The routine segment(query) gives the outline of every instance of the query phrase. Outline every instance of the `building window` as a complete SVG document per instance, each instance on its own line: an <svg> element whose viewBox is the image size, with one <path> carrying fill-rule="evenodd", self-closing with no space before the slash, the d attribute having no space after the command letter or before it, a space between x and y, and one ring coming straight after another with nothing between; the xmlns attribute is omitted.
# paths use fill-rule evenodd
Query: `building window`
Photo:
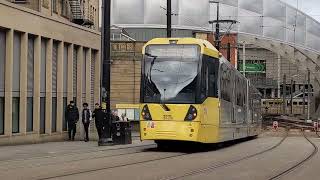
<svg viewBox="0 0 320 180"><path fill-rule="evenodd" d="M0 97L4 97L5 83L5 68L6 52L6 34L5 32L0 30Z"/></svg>
<svg viewBox="0 0 320 180"><path fill-rule="evenodd" d="M91 97L91 101L90 105L92 109L93 108L95 103L94 100L94 95L95 79L95 65L96 59L95 61L96 57L96 51L92 51L91 69L91 91L90 89Z"/></svg>
<svg viewBox="0 0 320 180"><path fill-rule="evenodd" d="M64 53L63 70L63 111L65 111L67 106L67 98L68 82L68 51L68 46L66 43L64 46ZM65 115L63 112L63 118L62 116L63 124L63 131L67 131L67 125L65 117Z"/></svg>
<svg viewBox="0 0 320 180"><path fill-rule="evenodd" d="M3 135L4 133L4 99L5 81L5 68L6 50L6 35L5 31L1 31L0 29L0 135Z"/></svg>
<svg viewBox="0 0 320 180"><path fill-rule="evenodd" d="M78 61L77 56L77 51L78 51L76 47L74 45L73 56L73 94L75 98L77 95L77 59Z"/></svg>
<svg viewBox="0 0 320 180"><path fill-rule="evenodd" d="M27 85L28 97L32 97L33 96L34 80L34 39L33 37L29 37L28 40L28 52L27 69Z"/></svg>
<svg viewBox="0 0 320 180"><path fill-rule="evenodd" d="M40 100L40 134L45 134L45 97L41 97Z"/></svg>
<svg viewBox="0 0 320 180"><path fill-rule="evenodd" d="M13 70L12 74L13 76L12 89L13 97L19 97L20 95L20 67L21 49L21 34L15 32L14 35L14 46L13 63Z"/></svg>
<svg viewBox="0 0 320 180"><path fill-rule="evenodd" d="M86 97L86 76L87 68L86 70L87 56L87 49L84 48L83 51L83 56L82 71L82 96L84 100Z"/></svg>
<svg viewBox="0 0 320 180"><path fill-rule="evenodd" d="M12 99L12 133L19 133L19 111L20 113L19 108L20 104L19 100L20 101L19 97L15 97L13 98Z"/></svg>
<svg viewBox="0 0 320 180"><path fill-rule="evenodd" d="M53 92L52 96L55 97L57 96L57 67L58 51L58 43L54 41L53 43L52 56L52 92Z"/></svg>
<svg viewBox="0 0 320 180"><path fill-rule="evenodd" d="M64 52L63 67L63 95L64 93L63 97L67 97L68 83L68 47L66 43L64 47Z"/></svg>
<svg viewBox="0 0 320 180"><path fill-rule="evenodd" d="M52 3L52 8L53 12L57 13L57 0L53 0Z"/></svg>
<svg viewBox="0 0 320 180"><path fill-rule="evenodd" d="M3 135L4 133L4 97L0 97L0 135Z"/></svg>
<svg viewBox="0 0 320 180"><path fill-rule="evenodd" d="M52 122L51 126L52 124L51 128L52 127L51 131L54 132L56 132L57 128L57 99L58 98L54 97L52 99Z"/></svg>
<svg viewBox="0 0 320 180"><path fill-rule="evenodd" d="M65 7L64 4L65 6L64 1L65 0L60 0L61 14L62 15L64 15L64 11Z"/></svg>
<svg viewBox="0 0 320 180"><path fill-rule="evenodd" d="M27 130L26 128L27 132L32 132L33 130L33 99L32 97L28 97L27 100Z"/></svg>
<svg viewBox="0 0 320 180"><path fill-rule="evenodd" d="M41 65L40 72L41 70L40 81L40 97L45 97L46 87L46 55L47 49L46 51L47 46L46 42L47 43L45 39L42 39L41 44L41 63L40 67Z"/></svg>
<svg viewBox="0 0 320 180"><path fill-rule="evenodd" d="M65 114L64 112L63 114L63 119L62 117L63 121L63 131L67 131L67 124L65 116ZM63 111L65 112L66 111L67 105L67 97L64 97L63 100Z"/></svg>
<svg viewBox="0 0 320 180"><path fill-rule="evenodd" d="M42 6L47 9L49 9L49 0L42 0Z"/></svg>

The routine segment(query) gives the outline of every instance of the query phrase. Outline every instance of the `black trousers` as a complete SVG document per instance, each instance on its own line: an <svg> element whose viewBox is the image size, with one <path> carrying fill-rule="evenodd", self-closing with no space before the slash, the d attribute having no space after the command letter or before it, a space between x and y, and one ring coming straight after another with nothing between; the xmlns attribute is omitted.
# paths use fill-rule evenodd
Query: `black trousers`
<svg viewBox="0 0 320 180"><path fill-rule="evenodd" d="M76 123L74 122L68 122L68 130L69 140L74 140L76 132Z"/></svg>
<svg viewBox="0 0 320 180"><path fill-rule="evenodd" d="M99 139L101 139L103 132L103 125L101 125L96 123L96 127Z"/></svg>
<svg viewBox="0 0 320 180"><path fill-rule="evenodd" d="M83 123L85 132L85 140L89 140L89 129L90 123Z"/></svg>

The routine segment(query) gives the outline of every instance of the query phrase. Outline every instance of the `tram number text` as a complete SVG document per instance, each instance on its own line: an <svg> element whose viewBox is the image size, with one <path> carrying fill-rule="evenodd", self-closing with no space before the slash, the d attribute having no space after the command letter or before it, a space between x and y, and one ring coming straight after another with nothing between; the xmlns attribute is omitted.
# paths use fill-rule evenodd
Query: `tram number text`
<svg viewBox="0 0 320 180"><path fill-rule="evenodd" d="M163 119L166 120L173 120L172 116L170 115L163 115Z"/></svg>

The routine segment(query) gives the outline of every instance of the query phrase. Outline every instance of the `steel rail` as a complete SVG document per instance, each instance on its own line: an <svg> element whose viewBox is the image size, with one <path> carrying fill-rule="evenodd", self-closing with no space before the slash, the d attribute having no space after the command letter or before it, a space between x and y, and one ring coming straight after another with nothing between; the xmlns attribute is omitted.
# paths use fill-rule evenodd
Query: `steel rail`
<svg viewBox="0 0 320 180"><path fill-rule="evenodd" d="M103 170L107 170L112 169L124 167L132 165L136 165L141 164L152 162L169 159L185 156L191 154L189 153L181 153L181 154L169 156L152 159L144 160L135 162L120 164L120 165L105 167L97 168L86 170L75 172L66 173L61 175L51 176L43 178L35 178L33 179L40 180L44 180L60 178L65 177L81 174L89 173Z"/></svg>
<svg viewBox="0 0 320 180"><path fill-rule="evenodd" d="M305 158L294 165L283 171L275 175L268 179L269 180L273 180L278 179L292 172L314 157L317 153L318 152L318 148L317 145L316 145L306 136L304 132L303 131L303 135L306 140L313 146L313 151Z"/></svg>
<svg viewBox="0 0 320 180"><path fill-rule="evenodd" d="M251 158L265 153L273 150L281 145L285 140L288 136L288 131L287 131L283 138L275 145L269 148L259 152L246 156L240 158L227 161L219 163L216 163L208 167L192 171L191 171L179 176L169 177L161 179L162 180L173 180L182 179L186 177L192 176L212 171L219 168L224 167L237 163L241 161L246 160Z"/></svg>

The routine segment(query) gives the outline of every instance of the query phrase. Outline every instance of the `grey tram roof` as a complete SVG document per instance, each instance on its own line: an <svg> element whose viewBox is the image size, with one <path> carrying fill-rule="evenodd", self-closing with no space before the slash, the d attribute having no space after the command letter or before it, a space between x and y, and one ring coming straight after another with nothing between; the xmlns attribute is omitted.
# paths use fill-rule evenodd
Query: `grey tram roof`
<svg viewBox="0 0 320 180"><path fill-rule="evenodd" d="M227 20L235 20L240 22L231 26L230 32L238 33L238 43L254 44L258 46L269 50L289 59L299 67L301 72L306 72L309 68L313 77L318 82L314 84L320 85L320 75L318 72L320 69L320 23L306 14L287 4L279 0L214 0L220 2L220 19ZM165 28L166 24L166 0L112 0L112 23L120 27L127 28ZM173 28L201 31L211 31L215 24L211 25L208 21L216 19L216 9L217 5L214 3L209 3L209 0L173 0L172 4L173 18L172 16ZM224 24L221 28L224 32L231 24Z"/></svg>

